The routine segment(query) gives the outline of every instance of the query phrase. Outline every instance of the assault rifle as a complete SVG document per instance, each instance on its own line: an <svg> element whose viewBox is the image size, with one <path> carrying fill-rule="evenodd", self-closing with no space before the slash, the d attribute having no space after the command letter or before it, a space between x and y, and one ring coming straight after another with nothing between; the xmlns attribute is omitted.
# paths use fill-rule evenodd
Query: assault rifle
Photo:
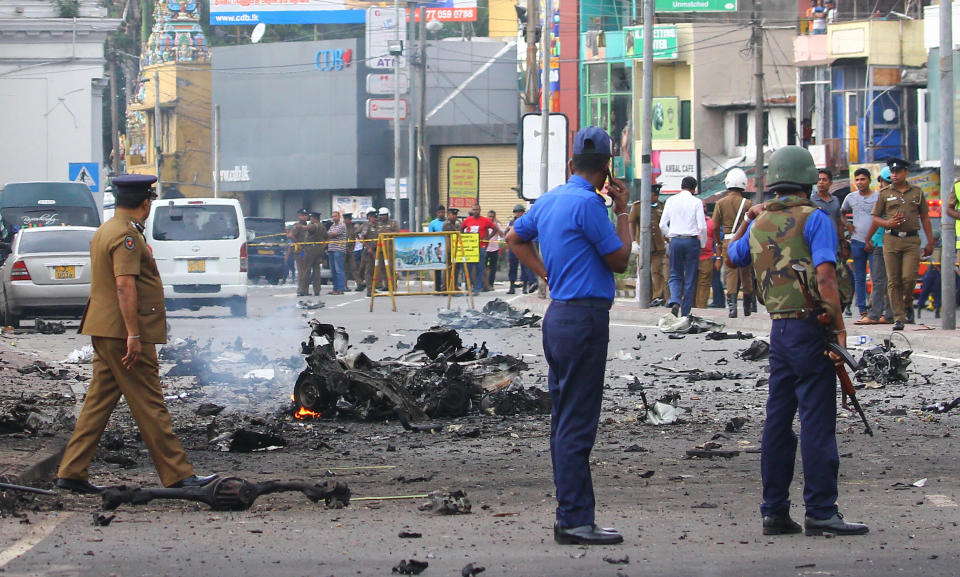
<svg viewBox="0 0 960 577"><path fill-rule="evenodd" d="M826 350L835 354L842 359L842 364L833 364L841 385L842 399L842 407L847 410L851 409L847 399L859 415L865 426L865 433L873 437L873 432L862 408L856 396L856 391L844 364L856 371L858 365L848 351L836 342L835 333L832 328L834 319L821 307L817 306L809 290L806 275L806 269L798 264L793 264L792 267L797 277L806 300L808 309L816 316L817 321L823 329Z"/></svg>

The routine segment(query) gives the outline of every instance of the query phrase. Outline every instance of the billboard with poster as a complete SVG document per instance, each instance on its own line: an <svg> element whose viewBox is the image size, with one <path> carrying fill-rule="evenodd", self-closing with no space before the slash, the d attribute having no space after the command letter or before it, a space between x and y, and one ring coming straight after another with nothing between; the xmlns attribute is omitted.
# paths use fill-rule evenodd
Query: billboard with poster
<svg viewBox="0 0 960 577"><path fill-rule="evenodd" d="M451 156L448 160L447 176L448 180L448 193L447 204L448 208L469 209L478 203L479 189L479 159L474 156Z"/></svg>
<svg viewBox="0 0 960 577"><path fill-rule="evenodd" d="M394 268L396 272L443 270L447 269L447 241L450 235L438 234L426 234L424 235L412 235L396 236L393 240Z"/></svg>
<svg viewBox="0 0 960 577"><path fill-rule="evenodd" d="M373 198L370 196L359 196L333 195L331 201L332 205L331 212L336 211L342 214L347 213L352 213L355 222L366 221L366 211L373 207Z"/></svg>

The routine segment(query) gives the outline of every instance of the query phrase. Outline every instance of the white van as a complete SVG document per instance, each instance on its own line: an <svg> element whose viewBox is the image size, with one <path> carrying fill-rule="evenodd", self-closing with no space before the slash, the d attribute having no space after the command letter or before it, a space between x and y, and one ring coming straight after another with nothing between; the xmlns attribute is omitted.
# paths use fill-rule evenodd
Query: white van
<svg viewBox="0 0 960 577"><path fill-rule="evenodd" d="M159 199L153 203L144 233L151 248L164 284L164 294L167 308L171 310L182 308L197 310L202 306L228 306L233 316L245 317L247 309L247 250L245 225L239 202L233 199L195 198Z"/></svg>

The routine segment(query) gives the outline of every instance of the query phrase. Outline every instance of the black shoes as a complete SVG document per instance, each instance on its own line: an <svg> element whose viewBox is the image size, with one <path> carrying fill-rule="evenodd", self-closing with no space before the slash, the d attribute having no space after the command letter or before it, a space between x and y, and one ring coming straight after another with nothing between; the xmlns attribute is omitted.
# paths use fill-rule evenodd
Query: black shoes
<svg viewBox="0 0 960 577"><path fill-rule="evenodd" d="M106 487L92 484L87 480L80 480L64 478L57 478L56 485L59 488L82 494L100 494Z"/></svg>
<svg viewBox="0 0 960 577"><path fill-rule="evenodd" d="M678 304L672 304L671 306L670 304L671 312L674 316L679 318L680 316L680 305Z"/></svg>
<svg viewBox="0 0 960 577"><path fill-rule="evenodd" d="M914 316L914 308L911 306L905 309L905 315L906 319L905 320L906 324L914 324L915 321Z"/></svg>
<svg viewBox="0 0 960 577"><path fill-rule="evenodd" d="M762 517L763 535L770 535L796 534L801 532L802 528L799 523L795 522L788 514L783 516L766 516Z"/></svg>
<svg viewBox="0 0 960 577"><path fill-rule="evenodd" d="M893 323L893 325L892 330L899 331L905 330L904 329L904 323L898 320Z"/></svg>
<svg viewBox="0 0 960 577"><path fill-rule="evenodd" d="M837 513L828 519L821 520L810 517L805 517L805 534L808 536L817 536L826 533L837 535L861 535L866 534L870 531L866 525L858 523L849 523L844 521L841 513Z"/></svg>
<svg viewBox="0 0 960 577"><path fill-rule="evenodd" d="M745 294L743 300L743 306L744 316L750 316L755 309L755 303L752 294Z"/></svg>
<svg viewBox="0 0 960 577"><path fill-rule="evenodd" d="M612 545L622 543L623 537L616 530L607 528L599 528L594 524L570 528L563 528L558 525L554 525L554 539L556 543L563 545L571 544L586 545Z"/></svg>
<svg viewBox="0 0 960 577"><path fill-rule="evenodd" d="M662 306L666 303L662 297L658 297L651 300L651 301L649 305L651 307L657 307Z"/></svg>
<svg viewBox="0 0 960 577"><path fill-rule="evenodd" d="M516 287L514 283L510 281L510 285L507 294L511 294L511 295L516 293Z"/></svg>
<svg viewBox="0 0 960 577"><path fill-rule="evenodd" d="M737 305L737 295L727 295L726 299L727 299L728 318L737 318L738 314ZM745 300L744 305L745 311L749 308Z"/></svg>
<svg viewBox="0 0 960 577"><path fill-rule="evenodd" d="M189 488L202 487L219 478L220 477L216 474L205 476L198 476L194 474L182 480L170 485L168 488Z"/></svg>

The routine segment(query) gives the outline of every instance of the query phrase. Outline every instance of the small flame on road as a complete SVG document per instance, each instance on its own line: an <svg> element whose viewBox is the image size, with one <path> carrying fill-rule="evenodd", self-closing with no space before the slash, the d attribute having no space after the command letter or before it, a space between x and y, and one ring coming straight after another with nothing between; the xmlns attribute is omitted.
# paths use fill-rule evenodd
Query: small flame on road
<svg viewBox="0 0 960 577"><path fill-rule="evenodd" d="M294 414L294 418L301 420L320 418L322 415L321 413L312 411L301 406ZM296 402L295 398L293 394L290 395L291 401Z"/></svg>

